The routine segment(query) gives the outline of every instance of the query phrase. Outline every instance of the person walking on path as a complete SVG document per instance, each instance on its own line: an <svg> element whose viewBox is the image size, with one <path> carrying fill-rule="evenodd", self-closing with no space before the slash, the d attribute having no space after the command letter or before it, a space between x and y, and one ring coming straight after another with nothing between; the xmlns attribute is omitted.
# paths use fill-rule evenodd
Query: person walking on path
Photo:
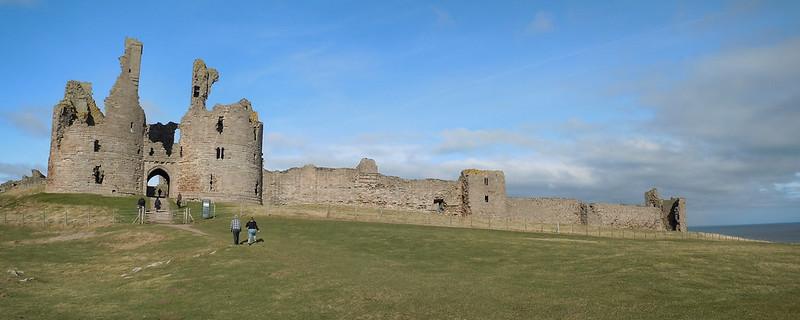
<svg viewBox="0 0 800 320"><path fill-rule="evenodd" d="M256 234L259 230L259 229L256 222L252 216L248 222L247 221L246 227L248 230L248 245L251 245L256 242Z"/></svg>
<svg viewBox="0 0 800 320"><path fill-rule="evenodd" d="M233 240L235 245L239 245L239 237L241 230L240 221L238 215L234 215L233 219L231 221L231 225L230 229L233 235Z"/></svg>
<svg viewBox="0 0 800 320"><path fill-rule="evenodd" d="M160 198L156 198L156 199L154 203L154 204L156 211L160 210L161 208L161 203Z"/></svg>

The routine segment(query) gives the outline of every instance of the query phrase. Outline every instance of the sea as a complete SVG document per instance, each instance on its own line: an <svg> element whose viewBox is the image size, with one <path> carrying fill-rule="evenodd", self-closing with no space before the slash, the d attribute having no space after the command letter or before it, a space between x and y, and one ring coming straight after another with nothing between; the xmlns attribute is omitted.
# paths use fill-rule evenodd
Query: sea
<svg viewBox="0 0 800 320"><path fill-rule="evenodd" d="M800 222L794 223L755 224L747 225L734 225L712 226L707 226L689 227L689 231L715 233L752 239L769 241L773 242L790 243L795 243L800 244Z"/></svg>

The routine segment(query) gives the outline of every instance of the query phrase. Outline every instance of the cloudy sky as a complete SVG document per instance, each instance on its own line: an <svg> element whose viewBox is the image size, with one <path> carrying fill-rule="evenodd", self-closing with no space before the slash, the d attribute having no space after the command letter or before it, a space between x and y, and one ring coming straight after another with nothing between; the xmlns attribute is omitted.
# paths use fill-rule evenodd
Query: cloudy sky
<svg viewBox="0 0 800 320"><path fill-rule="evenodd" d="M503 169L512 195L573 197L589 201L642 203L644 191L655 185L664 197L679 195L688 198L691 225L800 221L800 1L235 1L140 2L0 0L0 135L0 181L17 178L32 168L46 169L52 107L61 99L66 80L92 81L97 102L101 105L119 71L117 61L126 35L144 41L140 94L149 122L178 121L188 107L192 61L199 56L222 74L209 103L231 103L245 97L252 101L265 124L265 159L268 170L311 164L353 167L362 156L376 159L383 174L456 179L462 168Z"/></svg>

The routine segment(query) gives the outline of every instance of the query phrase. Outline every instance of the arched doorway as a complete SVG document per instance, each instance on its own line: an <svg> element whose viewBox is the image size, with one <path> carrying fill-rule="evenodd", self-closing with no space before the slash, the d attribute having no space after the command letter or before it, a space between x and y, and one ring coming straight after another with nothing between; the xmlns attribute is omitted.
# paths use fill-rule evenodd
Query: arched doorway
<svg viewBox="0 0 800 320"><path fill-rule="evenodd" d="M161 168L155 168L148 174L147 178L146 197L161 197L165 198L169 196L170 180L169 174L165 170Z"/></svg>

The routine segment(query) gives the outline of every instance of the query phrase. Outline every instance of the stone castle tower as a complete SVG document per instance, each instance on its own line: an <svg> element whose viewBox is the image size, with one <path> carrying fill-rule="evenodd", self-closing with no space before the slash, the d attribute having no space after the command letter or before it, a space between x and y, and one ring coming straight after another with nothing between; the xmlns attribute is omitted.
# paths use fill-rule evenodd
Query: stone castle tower
<svg viewBox="0 0 800 320"><path fill-rule="evenodd" d="M206 103L212 84L220 78L217 71L206 67L202 60L195 60L190 96L191 104L181 123L147 124L145 114L139 102L138 88L143 44L135 39L125 39L125 52L120 59L121 71L105 103L105 115L95 104L90 83L74 81L67 82L64 98L54 108L46 191L56 193L91 193L109 195L148 194L160 189L162 196L175 197L180 193L184 199L209 198L213 200L261 203L262 195L261 181L263 160L262 145L263 125L247 99L228 105L215 105L211 111L206 110ZM157 188L147 186L147 181L157 176L161 179ZM176 132L179 128L181 135L177 140Z"/></svg>

